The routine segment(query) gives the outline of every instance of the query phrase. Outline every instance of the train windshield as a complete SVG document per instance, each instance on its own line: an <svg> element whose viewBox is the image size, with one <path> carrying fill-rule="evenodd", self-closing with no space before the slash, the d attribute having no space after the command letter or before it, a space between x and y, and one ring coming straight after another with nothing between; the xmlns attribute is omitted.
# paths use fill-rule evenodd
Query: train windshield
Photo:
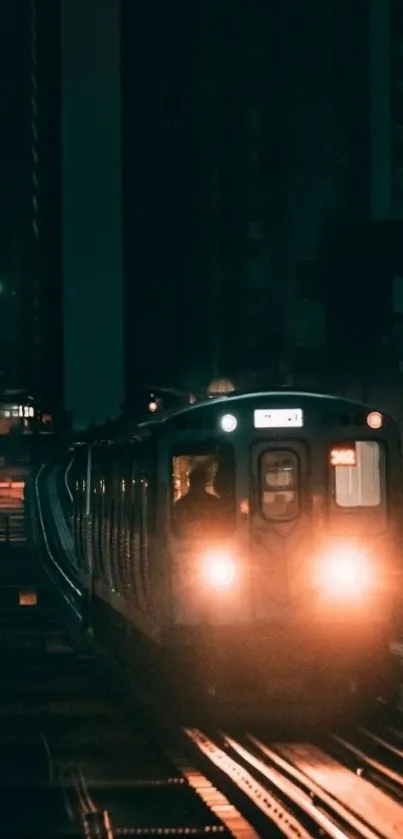
<svg viewBox="0 0 403 839"><path fill-rule="evenodd" d="M260 503L262 514L266 519L276 521L289 521L294 519L298 516L300 508L300 465L298 455L293 450L279 449L271 449L263 452L259 459L259 473Z"/></svg>
<svg viewBox="0 0 403 839"><path fill-rule="evenodd" d="M182 449L175 451L172 458L172 494L173 506L172 524L175 535L185 538L208 538L213 534L217 536L225 535L235 527L235 472L234 453L231 445L194 446L188 445Z"/></svg>
<svg viewBox="0 0 403 839"><path fill-rule="evenodd" d="M383 446L379 443L374 441L356 441L348 448L344 445L340 447L333 447L331 451L331 460L334 476L333 485L334 501L337 507L346 508L381 508L385 502L385 455ZM339 457L333 456L339 452Z"/></svg>

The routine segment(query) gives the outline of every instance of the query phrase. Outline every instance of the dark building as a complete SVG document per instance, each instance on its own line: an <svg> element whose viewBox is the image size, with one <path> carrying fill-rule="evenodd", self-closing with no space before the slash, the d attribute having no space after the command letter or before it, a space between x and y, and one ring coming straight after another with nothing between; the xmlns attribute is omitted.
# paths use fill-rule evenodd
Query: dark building
<svg viewBox="0 0 403 839"><path fill-rule="evenodd" d="M359 74L352 68L361 85L365 131L363 136L366 152L361 152L361 161L368 156L369 162L361 191L364 198L360 212L352 217L341 215L338 224L331 232L326 260L331 280L329 330L329 344L332 348L333 366L358 370L368 381L376 378L375 371L383 366L384 370L395 368L399 358L403 361L403 349L401 325L403 314L403 274L403 13L400 0L372 0L367 4L355 4L367 14L367 22L362 29L367 48L362 56L358 53L355 64L361 68ZM358 88L352 105L360 103Z"/></svg>
<svg viewBox="0 0 403 839"><path fill-rule="evenodd" d="M92 420L99 422L119 414L124 399L123 386L123 320L121 191L122 169L121 163L120 56L119 0L62 0L62 200L64 377L65 405L76 426L86 426Z"/></svg>
<svg viewBox="0 0 403 839"><path fill-rule="evenodd" d="M399 0L371 0L371 72L370 76L371 92L372 214L375 220L403 219L403 9Z"/></svg>
<svg viewBox="0 0 403 839"><path fill-rule="evenodd" d="M0 70L1 76L0 121L1 126L0 149L0 365L2 387L24 388L58 408L62 401L61 274L60 221L60 0L20 0L2 4L0 12Z"/></svg>
<svg viewBox="0 0 403 839"><path fill-rule="evenodd" d="M125 289L125 381L126 403L133 408L138 387L154 384L170 384L174 373L180 374L189 360L192 371L200 357L203 363L208 344L206 306L208 277L202 278L203 268L198 263L200 198L195 164L200 151L200 141L197 135L197 103L194 99L196 66L194 52L197 39L197 24L191 8L196 4L156 2L132 2L121 2L121 20L123 227Z"/></svg>
<svg viewBox="0 0 403 839"><path fill-rule="evenodd" d="M389 27L391 41L390 48L390 73L392 89L391 106L391 112L392 150L391 154L392 160L392 210L394 217L403 221L403 8L399 0L391 0L391 9Z"/></svg>
<svg viewBox="0 0 403 839"><path fill-rule="evenodd" d="M332 269L329 263L341 222L351 225L370 216L370 5L343 0L232 3L227 0L130 2L122 0L121 33L123 112L123 216L126 305L125 347L127 392L129 403L135 382L148 383L164 380L197 384L219 374L248 379L253 371L273 377L278 369L316 363L310 357L323 357Z"/></svg>

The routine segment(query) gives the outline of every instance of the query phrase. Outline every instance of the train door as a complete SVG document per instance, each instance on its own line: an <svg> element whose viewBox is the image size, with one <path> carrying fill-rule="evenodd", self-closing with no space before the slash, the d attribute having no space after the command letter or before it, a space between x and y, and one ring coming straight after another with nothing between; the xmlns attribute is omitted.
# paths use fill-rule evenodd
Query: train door
<svg viewBox="0 0 403 839"><path fill-rule="evenodd" d="M290 608L306 593L307 576L313 540L312 502L309 464L312 457L307 445L301 441L279 440L273 441L261 441L252 445L250 453L251 479L250 543L252 564L254 571L253 594L255 618L259 620L280 620L289 615Z"/></svg>
<svg viewBox="0 0 403 839"><path fill-rule="evenodd" d="M329 508L329 531L336 537L340 534L369 542L383 536L388 530L387 478L386 471L387 466L386 447L383 440L360 440L333 442L329 449L330 488Z"/></svg>

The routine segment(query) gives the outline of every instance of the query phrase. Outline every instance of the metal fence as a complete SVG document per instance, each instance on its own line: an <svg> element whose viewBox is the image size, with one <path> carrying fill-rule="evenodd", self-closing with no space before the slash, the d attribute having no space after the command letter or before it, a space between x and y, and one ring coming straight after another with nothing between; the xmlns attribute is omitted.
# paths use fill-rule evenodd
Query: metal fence
<svg viewBox="0 0 403 839"><path fill-rule="evenodd" d="M20 544L26 542L26 533L24 509L23 507L19 510L8 510L0 509L0 543L18 543Z"/></svg>

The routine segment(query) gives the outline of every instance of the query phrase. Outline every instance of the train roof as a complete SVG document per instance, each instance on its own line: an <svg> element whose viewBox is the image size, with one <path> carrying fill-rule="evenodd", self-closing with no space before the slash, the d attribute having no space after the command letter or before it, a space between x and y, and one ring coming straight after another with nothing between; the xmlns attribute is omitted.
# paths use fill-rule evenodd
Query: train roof
<svg viewBox="0 0 403 839"><path fill-rule="evenodd" d="M332 402L368 410L381 410L384 416L391 417L388 412L361 401L338 395L333 395L303 391L283 389L274 391L232 392L228 394L212 397L198 401L193 404L179 406L166 411L161 411L136 426L141 431L151 430L157 426L162 425L184 414L219 405L235 405L243 400L268 398L273 399L279 398L283 399L287 397L308 400L318 400Z"/></svg>
<svg viewBox="0 0 403 839"><path fill-rule="evenodd" d="M102 436L92 441L93 445L107 445L144 439L170 425L171 420L174 424L176 419L196 414L195 421L198 412L218 406L236 409L238 404L248 400L262 400L266 399L281 400L286 399L290 408L298 407L290 400L300 400L303 405L312 400L333 405L336 411L350 406L354 411L369 413L373 411L379 411L387 422L396 425L396 420L388 411L370 404L339 395L334 395L287 389L273 391L258 390L260 391L237 392L204 399L191 404L179 406L165 411L158 412L145 421L137 423L113 436ZM81 446L85 448L89 441L83 440L70 444L70 451L77 449Z"/></svg>

